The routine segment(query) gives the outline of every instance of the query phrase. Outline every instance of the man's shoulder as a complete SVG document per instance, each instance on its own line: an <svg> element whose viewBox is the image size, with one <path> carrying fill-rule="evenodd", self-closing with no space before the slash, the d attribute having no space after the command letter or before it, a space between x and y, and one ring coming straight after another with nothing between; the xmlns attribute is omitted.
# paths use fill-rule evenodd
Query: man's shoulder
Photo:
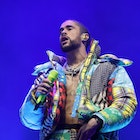
<svg viewBox="0 0 140 140"><path fill-rule="evenodd" d="M118 58L116 55L112 54L103 54L105 55L101 55L98 60L100 64L108 65L106 64L110 65L123 66L129 66L134 62L132 60L123 58Z"/></svg>

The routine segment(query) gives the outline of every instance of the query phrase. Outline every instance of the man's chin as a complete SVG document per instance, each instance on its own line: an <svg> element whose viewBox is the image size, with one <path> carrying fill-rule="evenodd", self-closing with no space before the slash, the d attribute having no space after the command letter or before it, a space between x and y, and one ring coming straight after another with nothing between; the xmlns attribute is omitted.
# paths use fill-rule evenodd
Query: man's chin
<svg viewBox="0 0 140 140"><path fill-rule="evenodd" d="M71 48L67 47L63 47L60 49L64 52L70 52L71 50Z"/></svg>
<svg viewBox="0 0 140 140"><path fill-rule="evenodd" d="M76 49L76 47L66 46L68 47L61 47L62 51L65 52L70 52Z"/></svg>
<svg viewBox="0 0 140 140"><path fill-rule="evenodd" d="M70 48L68 44L67 43L62 45L61 44L61 48L63 52L69 52L71 48Z"/></svg>
<svg viewBox="0 0 140 140"><path fill-rule="evenodd" d="M76 44L73 45L72 43L70 44L71 43L68 43L61 45L61 50L64 52L70 52L78 48L80 45L78 44L74 45Z"/></svg>

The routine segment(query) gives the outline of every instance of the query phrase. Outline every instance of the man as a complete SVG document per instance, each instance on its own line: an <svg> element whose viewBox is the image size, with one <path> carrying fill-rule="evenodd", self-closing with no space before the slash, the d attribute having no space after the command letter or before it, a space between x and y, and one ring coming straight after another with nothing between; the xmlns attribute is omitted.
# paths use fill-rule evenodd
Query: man
<svg viewBox="0 0 140 140"><path fill-rule="evenodd" d="M88 54L86 50L89 45L90 37L88 30L80 23L74 20L67 20L60 26L60 42L62 50L66 55L66 59L53 53L47 50L49 56L50 62L37 66L34 73L37 77L28 94L20 110L20 117L23 124L28 127L35 130L40 130L40 140L58 140L62 139L69 140L107 140L118 140L118 131L129 124L135 115L137 103L133 85L127 73L123 67L131 64L131 61L124 59L120 59L113 55L109 54L100 56L100 48L96 40L92 40L90 50ZM58 73L58 78L56 73L51 73L52 69L55 69ZM45 99L41 98L45 96Z"/></svg>

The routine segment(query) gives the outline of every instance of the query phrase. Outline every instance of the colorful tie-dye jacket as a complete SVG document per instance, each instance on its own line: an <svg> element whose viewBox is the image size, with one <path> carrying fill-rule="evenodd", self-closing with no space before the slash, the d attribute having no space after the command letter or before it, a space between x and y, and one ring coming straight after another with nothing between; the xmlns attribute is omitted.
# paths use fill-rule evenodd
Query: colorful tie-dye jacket
<svg viewBox="0 0 140 140"><path fill-rule="evenodd" d="M90 100L89 98L85 99L85 95L80 94L82 95L79 96L80 100L77 110L75 110L75 105L73 108L72 117L76 116L74 115L73 115L75 111L78 112L79 119L83 119L83 120L87 118L91 115L95 115L102 119L103 120L103 124L101 130L100 128L100 133L106 133L116 131L124 127L130 123L134 116L136 111L137 102L133 85L131 80L123 66L120 66L123 64L125 67L125 60L123 60L116 58L112 57L112 55L105 55L98 61L100 62L93 65L92 65L91 69L93 75L101 63L109 63L116 66L113 71L109 76L108 79L107 84L100 93L92 94L91 92ZM43 122L44 118L44 110L47 110L46 109L44 105L40 106L37 110L34 110L34 104L32 100L32 98L33 98L31 94L35 87L34 83L26 97L24 102L20 110L20 117L23 124L27 127L35 130L39 130L42 129ZM66 82L65 75L63 71L63 69L60 65L56 65L58 66L57 70L61 73L58 80L62 82L65 86ZM36 72L38 73L41 72L49 68L46 67L50 67L50 63L46 63L38 67L42 69L37 69ZM90 90L92 93L92 82L91 82L90 86ZM86 100L85 104L81 101ZM75 104L77 100L78 99L75 99ZM91 77L91 81L94 80ZM117 59L117 64L116 62ZM86 115L87 112L87 117Z"/></svg>

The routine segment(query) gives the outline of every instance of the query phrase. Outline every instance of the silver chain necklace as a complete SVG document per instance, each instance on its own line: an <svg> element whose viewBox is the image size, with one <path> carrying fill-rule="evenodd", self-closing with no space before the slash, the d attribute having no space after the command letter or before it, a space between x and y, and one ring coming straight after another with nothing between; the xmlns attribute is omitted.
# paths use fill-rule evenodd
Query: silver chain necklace
<svg viewBox="0 0 140 140"><path fill-rule="evenodd" d="M85 58L78 66L74 67L74 68L69 66L66 61L66 63L65 63L64 67L64 71L66 75L69 75L74 76L78 74L82 68L85 60Z"/></svg>

